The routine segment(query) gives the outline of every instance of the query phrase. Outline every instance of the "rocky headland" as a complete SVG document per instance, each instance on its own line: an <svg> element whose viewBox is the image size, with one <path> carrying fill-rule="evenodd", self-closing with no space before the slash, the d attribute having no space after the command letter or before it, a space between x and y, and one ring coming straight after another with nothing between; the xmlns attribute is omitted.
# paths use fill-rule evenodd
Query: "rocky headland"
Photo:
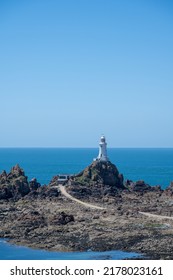
<svg viewBox="0 0 173 280"><path fill-rule="evenodd" d="M76 176L71 177L65 184L65 189L67 193L76 200L71 199L63 194L57 184L57 176L54 177L48 185L41 186L35 178L29 181L23 170L17 165L7 174L4 170L0 175L0 238L9 238L10 242L27 246L55 251L77 251L96 250L100 251L109 250L115 250L134 251L144 254L141 258L158 259L173 259L173 182L163 191L160 186L150 186L142 180L135 182L128 180L124 181L123 176L119 172L116 166L110 162L95 161ZM98 206L98 208L90 207L88 205ZM83 201L83 204L78 203L77 200Z"/></svg>

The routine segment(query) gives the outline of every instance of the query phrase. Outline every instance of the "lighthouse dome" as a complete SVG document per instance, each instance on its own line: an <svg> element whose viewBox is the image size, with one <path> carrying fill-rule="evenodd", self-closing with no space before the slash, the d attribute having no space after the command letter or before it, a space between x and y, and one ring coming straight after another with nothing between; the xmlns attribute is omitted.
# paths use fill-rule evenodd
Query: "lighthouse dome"
<svg viewBox="0 0 173 280"><path fill-rule="evenodd" d="M105 142L105 136L101 136L101 140L100 138L101 142Z"/></svg>

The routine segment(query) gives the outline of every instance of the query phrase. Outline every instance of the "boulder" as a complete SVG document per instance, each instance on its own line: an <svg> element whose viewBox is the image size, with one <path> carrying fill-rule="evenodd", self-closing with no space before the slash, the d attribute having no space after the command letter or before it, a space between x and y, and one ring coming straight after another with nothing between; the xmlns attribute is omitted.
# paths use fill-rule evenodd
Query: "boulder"
<svg viewBox="0 0 173 280"><path fill-rule="evenodd" d="M12 167L12 168L9 174L7 174L4 170L0 175L0 199L5 199L14 198L15 200L20 198L26 195L30 192L29 184L28 183L27 176L25 176L23 169L22 170L18 164L16 166Z"/></svg>
<svg viewBox="0 0 173 280"><path fill-rule="evenodd" d="M167 195L168 195L172 196L173 194L173 181L171 181L169 186L165 189L164 193Z"/></svg>
<svg viewBox="0 0 173 280"><path fill-rule="evenodd" d="M49 184L50 187L55 186L57 185L58 177L60 176L57 175L55 176L51 179L51 180Z"/></svg>
<svg viewBox="0 0 173 280"><path fill-rule="evenodd" d="M57 225L65 225L69 223L74 221L74 216L72 215L67 214L64 212L60 212L60 213L56 215L50 220L50 224Z"/></svg>
<svg viewBox="0 0 173 280"><path fill-rule="evenodd" d="M28 199L37 199L37 198L41 199L45 199L49 198L47 199L57 198L60 194L60 193L59 189L55 187L51 187L46 185L42 185L44 186L39 187L36 189L32 189L28 195L27 196Z"/></svg>
<svg viewBox="0 0 173 280"><path fill-rule="evenodd" d="M38 183L36 178L34 178L29 182L29 186L30 190L37 190L41 185L42 184Z"/></svg>
<svg viewBox="0 0 173 280"><path fill-rule="evenodd" d="M143 193L141 192L146 192L150 191L158 193L162 193L162 190L160 185L152 186L148 185L150 184L145 183L145 181L141 180L139 180L135 182L131 180L126 180L125 183L126 188L130 191L140 192Z"/></svg>
<svg viewBox="0 0 173 280"><path fill-rule="evenodd" d="M60 190L58 188L54 187L46 186L46 185L38 189L38 196L41 198L55 198L59 196L60 194Z"/></svg>
<svg viewBox="0 0 173 280"><path fill-rule="evenodd" d="M143 180L139 180L135 182L134 182L131 180L126 180L125 184L128 189L132 191L142 192L145 191L151 190L152 187L144 182Z"/></svg>

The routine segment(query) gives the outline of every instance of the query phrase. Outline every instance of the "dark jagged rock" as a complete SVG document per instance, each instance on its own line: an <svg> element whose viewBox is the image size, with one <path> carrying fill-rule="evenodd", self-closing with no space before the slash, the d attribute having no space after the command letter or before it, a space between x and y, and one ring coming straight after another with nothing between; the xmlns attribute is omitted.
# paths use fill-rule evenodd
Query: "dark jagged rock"
<svg viewBox="0 0 173 280"><path fill-rule="evenodd" d="M37 190L41 185L42 184L38 183L36 178L33 178L29 183L29 188L32 190Z"/></svg>
<svg viewBox="0 0 173 280"><path fill-rule="evenodd" d="M58 185L57 184L57 182L59 177L57 174L55 177L54 175L49 184L50 187Z"/></svg>
<svg viewBox="0 0 173 280"><path fill-rule="evenodd" d="M50 198L57 197L61 194L60 193L59 189L53 187L49 188L51 187L45 185L45 186L42 187L38 189L38 196L41 198Z"/></svg>
<svg viewBox="0 0 173 280"><path fill-rule="evenodd" d="M7 174L5 170L1 172L3 173L0 174L0 184L2 184L6 183L7 178Z"/></svg>
<svg viewBox="0 0 173 280"><path fill-rule="evenodd" d="M151 186L147 184L142 180L141 180L134 182L130 180L127 180L125 183L126 186L129 190L134 191L140 191L140 192L142 191L151 190Z"/></svg>
<svg viewBox="0 0 173 280"><path fill-rule="evenodd" d="M93 194L93 187L91 191L91 188L83 186L77 183L77 184L72 183L71 185L67 187L67 191L73 196L79 199L88 198L92 196ZM97 197L100 197L100 194L97 194Z"/></svg>
<svg viewBox="0 0 173 280"><path fill-rule="evenodd" d="M74 221L74 217L73 215L69 215L64 212L60 212L59 214L51 218L53 219L50 220L50 224L57 225L65 225L69 223Z"/></svg>
<svg viewBox="0 0 173 280"><path fill-rule="evenodd" d="M21 169L19 165L15 165L11 170L9 174L7 174L4 170L0 176L0 199L7 199L11 198L18 199L26 195L30 192L29 184L28 183L27 178L24 173L23 169Z"/></svg>
<svg viewBox="0 0 173 280"><path fill-rule="evenodd" d="M38 179L34 178L29 182L27 177L22 169L18 164L12 168L8 175L4 170L0 175L0 199L12 199L17 200L27 195L28 199L33 198L31 199L38 198L42 198L40 199L58 197L60 193L60 191L56 188L48 186L45 185L41 187L41 184L36 180Z"/></svg>
<svg viewBox="0 0 173 280"><path fill-rule="evenodd" d="M167 195L173 196L173 181L171 181L169 186L165 189L164 193Z"/></svg>
<svg viewBox="0 0 173 280"><path fill-rule="evenodd" d="M44 185L45 186L42 186L36 189L32 189L28 195L26 196L29 198L36 199L34 198L44 199L49 198L47 199L57 198L60 194L60 190L59 192L58 188L48 186Z"/></svg>
<svg viewBox="0 0 173 280"><path fill-rule="evenodd" d="M25 175L24 170L21 168L20 167L17 163L13 168L12 166L10 173L8 174L8 178L14 177L12 178L16 177L16 178L21 176L25 176L27 178Z"/></svg>
<svg viewBox="0 0 173 280"><path fill-rule="evenodd" d="M83 171L76 175L71 178L70 184L67 188L68 192L78 198L85 198L94 197L98 199L100 199L104 197L105 196L114 196L119 192L125 189L124 185L123 184L123 175L119 173L119 172L116 166L109 161L105 162L96 160L90 165L83 170Z"/></svg>
<svg viewBox="0 0 173 280"><path fill-rule="evenodd" d="M41 214L36 210L25 210L23 213L19 214L18 218L17 219L17 223L19 228L29 228L33 230L33 228L41 227L46 225L45 219L43 215Z"/></svg>
<svg viewBox="0 0 173 280"><path fill-rule="evenodd" d="M151 186L148 184L144 182L146 181L140 180L139 180L135 182L134 182L131 180L126 180L125 183L126 188L131 191L139 192L152 191L159 192L161 191L161 187L159 186Z"/></svg>
<svg viewBox="0 0 173 280"><path fill-rule="evenodd" d="M109 161L107 162L99 161L95 160L97 161L93 161L92 164L85 168L84 170L74 177L74 180L81 183L85 184L97 183L110 186L114 186L120 188L124 188L123 181L123 175L119 173L119 172L116 166Z"/></svg>

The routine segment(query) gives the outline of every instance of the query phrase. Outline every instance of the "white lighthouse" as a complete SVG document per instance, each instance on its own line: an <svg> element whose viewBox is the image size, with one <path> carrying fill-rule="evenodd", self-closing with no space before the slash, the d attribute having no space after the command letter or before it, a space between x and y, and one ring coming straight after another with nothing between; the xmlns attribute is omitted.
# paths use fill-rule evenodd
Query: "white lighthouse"
<svg viewBox="0 0 173 280"><path fill-rule="evenodd" d="M99 154L96 160L103 161L109 161L108 157L107 156L107 145L106 141L105 136L101 136L101 138L99 144Z"/></svg>

